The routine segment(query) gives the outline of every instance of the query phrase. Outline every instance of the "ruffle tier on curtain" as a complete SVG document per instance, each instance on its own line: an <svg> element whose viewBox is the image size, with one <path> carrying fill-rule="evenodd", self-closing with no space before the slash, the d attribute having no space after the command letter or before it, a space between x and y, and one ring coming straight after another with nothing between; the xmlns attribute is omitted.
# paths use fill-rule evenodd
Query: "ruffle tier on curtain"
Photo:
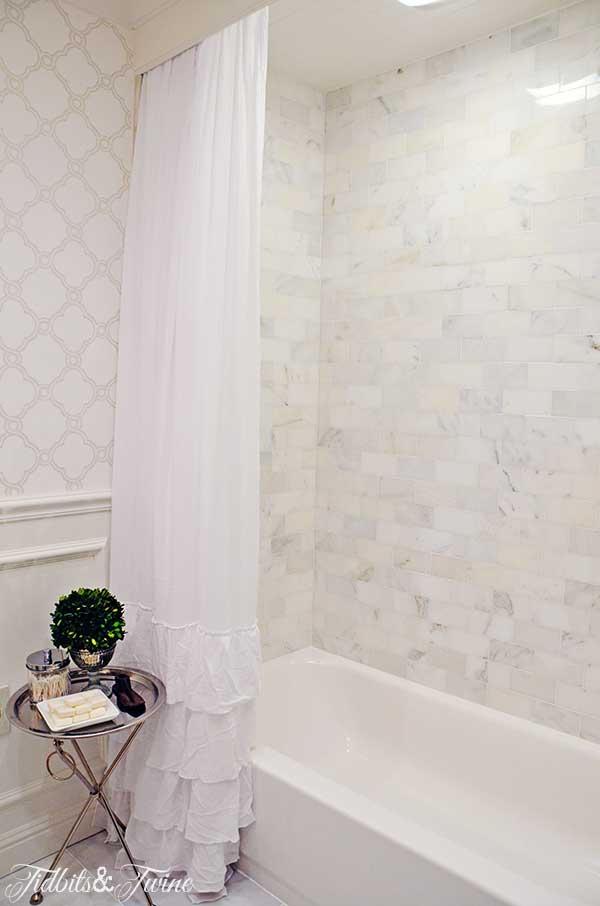
<svg viewBox="0 0 600 906"><path fill-rule="evenodd" d="M126 605L128 635L120 650L118 658L132 668L145 670L163 678L167 691L167 705L143 727L128 758L116 770L110 782L112 800L119 815L127 822L127 841L136 859L160 873L187 872L196 891L218 893L223 889L224 867L239 859L239 830L253 822L250 750L253 741L255 699L258 692L260 645L256 626L225 633L207 633L199 624L180 627L164 626L153 621L151 611L139 605ZM109 839L116 842L114 831Z"/></svg>

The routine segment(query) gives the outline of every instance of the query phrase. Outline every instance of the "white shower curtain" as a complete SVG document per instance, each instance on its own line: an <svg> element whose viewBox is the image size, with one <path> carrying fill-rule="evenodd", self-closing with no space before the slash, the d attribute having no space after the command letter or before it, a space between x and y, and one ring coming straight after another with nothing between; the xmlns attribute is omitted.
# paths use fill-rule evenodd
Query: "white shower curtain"
<svg viewBox="0 0 600 906"><path fill-rule="evenodd" d="M227 865L238 857L238 829L253 821L249 749L259 672L259 641L256 622L259 498L259 235L267 47L267 13L264 9L146 74L143 80L127 230L121 319L113 489L111 589L126 605L127 633L114 661L152 671L165 682L168 702L161 714L146 725L112 784L116 804L128 819L127 839L134 856L155 869L187 871L196 891L221 891Z"/></svg>

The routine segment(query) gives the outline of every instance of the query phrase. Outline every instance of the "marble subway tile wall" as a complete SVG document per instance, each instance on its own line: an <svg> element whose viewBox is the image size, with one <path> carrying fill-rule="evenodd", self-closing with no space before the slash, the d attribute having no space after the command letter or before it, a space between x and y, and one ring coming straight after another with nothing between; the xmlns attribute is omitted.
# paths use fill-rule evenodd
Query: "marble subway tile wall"
<svg viewBox="0 0 600 906"><path fill-rule="evenodd" d="M18 495L34 496L110 488L121 262L131 153L133 74L126 32L109 22L58 0L3 0L0 11L0 497Z"/></svg>
<svg viewBox="0 0 600 906"><path fill-rule="evenodd" d="M318 487L317 578L313 639L322 647L440 689L600 742L600 0L586 0L476 43L333 92L327 96Z"/></svg>
<svg viewBox="0 0 600 906"><path fill-rule="evenodd" d="M262 501L261 575L259 615L265 658L306 646L311 643L314 582L314 543L320 313L320 278L324 153L324 96L319 92L271 71L268 77L262 223L262 260L261 283L262 343L261 497Z"/></svg>

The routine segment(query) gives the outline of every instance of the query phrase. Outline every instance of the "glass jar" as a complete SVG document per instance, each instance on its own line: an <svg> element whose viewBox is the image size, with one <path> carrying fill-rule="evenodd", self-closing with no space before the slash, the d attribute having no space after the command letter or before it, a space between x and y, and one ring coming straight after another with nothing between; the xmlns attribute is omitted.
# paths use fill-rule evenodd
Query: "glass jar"
<svg viewBox="0 0 600 906"><path fill-rule="evenodd" d="M27 657L26 664L29 676L30 698L31 705L35 706L38 702L66 695L69 691L69 655L59 648L49 648L34 652Z"/></svg>

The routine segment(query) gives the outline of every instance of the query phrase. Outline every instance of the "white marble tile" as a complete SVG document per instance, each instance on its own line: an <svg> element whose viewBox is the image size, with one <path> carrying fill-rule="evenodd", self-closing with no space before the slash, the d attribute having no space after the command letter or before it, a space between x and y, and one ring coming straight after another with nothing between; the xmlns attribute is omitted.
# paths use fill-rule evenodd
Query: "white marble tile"
<svg viewBox="0 0 600 906"><path fill-rule="evenodd" d="M320 92L273 71L268 76L261 254L262 409L261 416L261 573L258 615L265 658L308 645L311 639L315 492L314 455L318 417L318 346L320 307L321 219L324 170L324 97ZM341 92L336 106L344 105L348 98Z"/></svg>
<svg viewBox="0 0 600 906"><path fill-rule="evenodd" d="M408 645L417 646L414 613L418 611L420 658L409 666L412 678L573 733L594 734L597 649L600 621L593 603L600 580L598 568L600 413L600 264L597 229L600 120L587 89L596 85L600 0L584 0L473 45L455 49L397 73L338 91L330 101L332 130L325 140L327 180L331 188L324 207L320 419L322 441L317 461L319 506L314 615L315 639L327 649L406 673ZM400 594L399 611L382 619L378 628L356 616L373 610Z"/></svg>

